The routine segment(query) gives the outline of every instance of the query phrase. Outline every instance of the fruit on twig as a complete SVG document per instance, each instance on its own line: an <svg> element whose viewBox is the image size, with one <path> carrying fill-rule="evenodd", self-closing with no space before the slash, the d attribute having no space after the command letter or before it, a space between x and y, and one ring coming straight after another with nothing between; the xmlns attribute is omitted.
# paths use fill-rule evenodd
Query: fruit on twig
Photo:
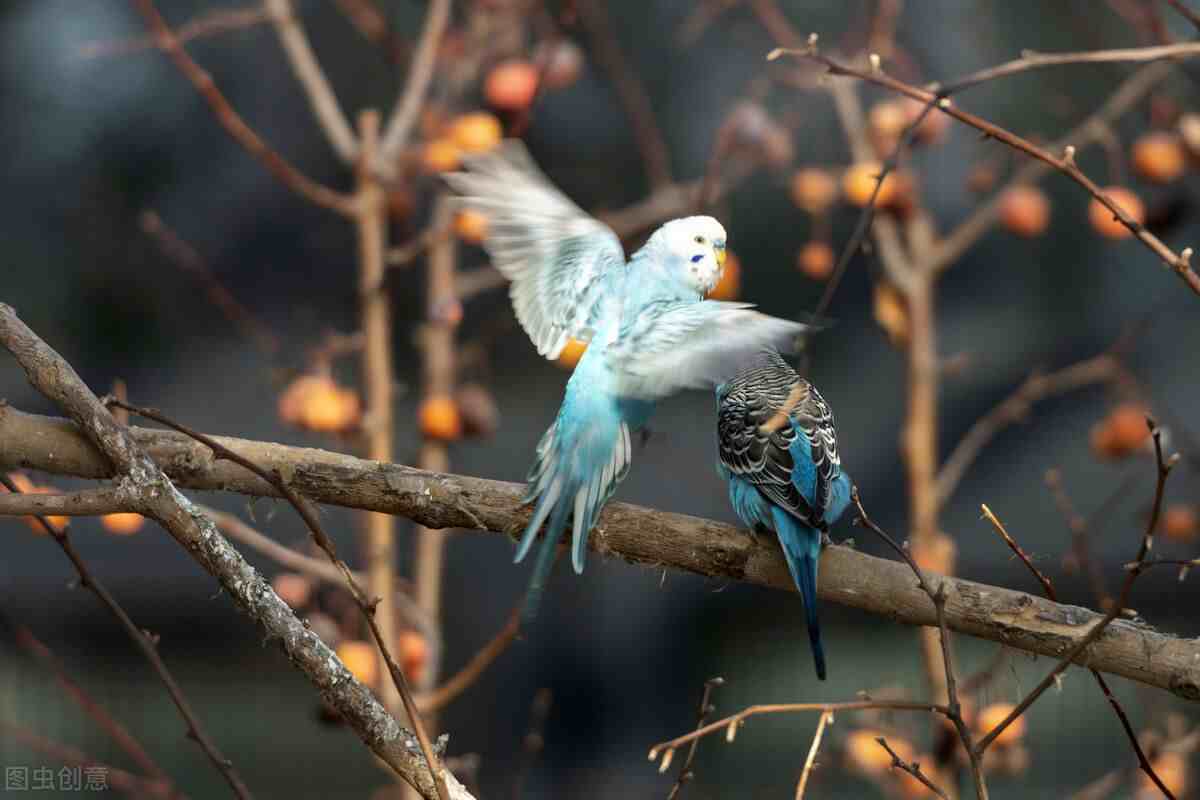
<svg viewBox="0 0 1200 800"><path fill-rule="evenodd" d="M1164 510L1162 520L1163 533L1169 538L1177 541L1186 542L1194 540L1200 527L1200 517L1195 506L1183 504L1174 504Z"/></svg>
<svg viewBox="0 0 1200 800"><path fill-rule="evenodd" d="M10 480L21 494L40 494L47 495L60 494L57 490L51 487L36 485L26 474L19 472L8 473ZM41 515L47 524L57 533L61 533L67 529L70 521L69 516L55 515ZM37 534L43 535L47 532L36 516L26 516L21 519ZM7 488L0 486L0 491L7 492Z"/></svg>
<svg viewBox="0 0 1200 800"><path fill-rule="evenodd" d="M354 390L339 386L329 375L303 375L292 381L280 396L278 403L278 413L283 421L313 431L327 433L344 432L357 426L361 418L361 405L357 394Z"/></svg>
<svg viewBox="0 0 1200 800"><path fill-rule="evenodd" d="M484 96L493 107L508 111L522 111L530 106L537 92L538 80L538 70L531 62L521 59L513 59L503 62L492 68L485 80L484 89Z"/></svg>
<svg viewBox="0 0 1200 800"><path fill-rule="evenodd" d="M437 173L453 171L460 166L460 150L450 139L438 138L425 143L422 153L422 166L428 173Z"/></svg>
<svg viewBox="0 0 1200 800"><path fill-rule="evenodd" d="M413 630L404 630L397 636L397 649L400 656L399 660L400 666L408 680L418 684L423 680L428 663L429 653L429 646L425 636Z"/></svg>
<svg viewBox="0 0 1200 800"><path fill-rule="evenodd" d="M722 270L721 275L717 283L707 294L708 299L728 301L737 299L740 289L741 269L739 260L735 254L728 252Z"/></svg>
<svg viewBox="0 0 1200 800"><path fill-rule="evenodd" d="M1015 707L1012 703L995 703L983 708L979 713L976 723L977 732L979 736L986 735L1011 714ZM1021 740L1025 734L1027 725L1024 716L1018 716L995 738L994 743L1000 746L1004 745L1015 744Z"/></svg>
<svg viewBox="0 0 1200 800"><path fill-rule="evenodd" d="M894 347L904 347L909 340L910 330L909 316L906 301L897 289L889 283L880 280L875 287L873 308L876 321L885 332Z"/></svg>
<svg viewBox="0 0 1200 800"><path fill-rule="evenodd" d="M824 241L814 240L803 245L797 254L797 266L802 273L815 280L822 281L827 280L831 275L836 262L832 247Z"/></svg>
<svg viewBox="0 0 1200 800"><path fill-rule="evenodd" d="M848 202L856 207L865 207L870 200L883 169L879 162L858 162L848 167L842 175L842 191ZM875 202L876 206L886 208L895 207L906 204L911 198L911 179L906 175L894 170L884 176Z"/></svg>
<svg viewBox="0 0 1200 800"><path fill-rule="evenodd" d="M379 659L375 647L366 641L358 640L346 640L336 645L336 654L353 676L360 682L369 686L374 686L379 674Z"/></svg>
<svg viewBox="0 0 1200 800"><path fill-rule="evenodd" d="M462 153L475 154L489 151L498 145L503 137L503 128L500 122L493 114L482 111L476 111L459 116L451 123L449 131L451 143Z"/></svg>
<svg viewBox="0 0 1200 800"><path fill-rule="evenodd" d="M445 441L458 440L463 434L463 423L458 407L453 398L446 395L433 395L423 401L418 412L420 428L424 436L430 439Z"/></svg>
<svg viewBox="0 0 1200 800"><path fill-rule="evenodd" d="M312 596L312 585L309 579L298 573L283 572L276 575L272 582L272 587L278 596L293 609L299 609L305 607Z"/></svg>
<svg viewBox="0 0 1200 800"><path fill-rule="evenodd" d="M811 214L821 214L831 206L837 196L837 185L835 180L826 170L815 167L803 167L794 172L790 184L790 193L794 203L800 208Z"/></svg>
<svg viewBox="0 0 1200 800"><path fill-rule="evenodd" d="M1107 238L1118 239L1127 238L1133 235L1130 229L1114 215L1113 211L1093 197L1088 206L1088 214L1091 225L1099 233ZM1141 224L1145 222L1145 208L1140 198L1129 189L1118 186L1111 186L1104 189L1104 193L1136 223Z"/></svg>
<svg viewBox="0 0 1200 800"><path fill-rule="evenodd" d="M132 535L141 529L145 522L145 518L140 514L133 512L118 512L101 516L101 525L107 531L115 535Z"/></svg>
<svg viewBox="0 0 1200 800"><path fill-rule="evenodd" d="M1098 457L1109 459L1119 459L1129 456L1145 445L1150 435L1146 420L1146 410L1136 403L1124 403L1114 408L1108 416L1093 426L1091 433L1091 443L1093 451Z"/></svg>
<svg viewBox="0 0 1200 800"><path fill-rule="evenodd" d="M1185 797L1189 782L1189 766L1186 756L1176 751L1166 750L1151 760L1151 765L1161 781L1175 797ZM1162 798L1162 793L1146 773L1139 771L1137 775L1137 791L1135 796L1137 800L1146 800L1150 798Z"/></svg>
<svg viewBox="0 0 1200 800"><path fill-rule="evenodd" d="M892 766L892 757L876 740L881 737L886 738L888 744L901 760L911 762L915 755L915 750L909 742L902 738L894 736L888 736L876 729L863 728L852 731L847 737L844 747L846 766L849 770L868 777L877 777L884 774Z"/></svg>
<svg viewBox="0 0 1200 800"><path fill-rule="evenodd" d="M1035 237L1043 233L1049 225L1050 215L1050 203L1045 193L1036 187L1028 185L1019 185L1006 190L1001 198L999 209L1000 221L1007 230L1024 237Z"/></svg>
<svg viewBox="0 0 1200 800"><path fill-rule="evenodd" d="M464 241L473 244L481 244L487 236L488 228L488 219L484 214L473 209L464 209L455 216L453 225L455 233Z"/></svg>
<svg viewBox="0 0 1200 800"><path fill-rule="evenodd" d="M1172 133L1161 131L1154 131L1143 135L1134 142L1131 153L1131 158L1134 168L1143 178L1156 183L1166 183L1177 179L1187 170L1187 157L1179 137Z"/></svg>

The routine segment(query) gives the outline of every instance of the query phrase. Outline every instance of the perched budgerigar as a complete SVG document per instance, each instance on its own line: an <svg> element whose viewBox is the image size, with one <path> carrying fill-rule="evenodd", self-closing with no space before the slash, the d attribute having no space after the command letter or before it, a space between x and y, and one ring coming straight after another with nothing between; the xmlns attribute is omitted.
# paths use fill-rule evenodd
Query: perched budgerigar
<svg viewBox="0 0 1200 800"><path fill-rule="evenodd" d="M832 411L813 385L796 373L773 349L757 354L734 379L717 387L719 472L727 481L731 502L739 519L750 528L775 531L796 587L802 595L817 676L824 681L826 670L816 603L818 561L825 532L841 515L850 501L851 482L841 467Z"/></svg>
<svg viewBox="0 0 1200 800"><path fill-rule="evenodd" d="M484 244L496 268L511 281L510 294L517 318L542 356L554 360L570 338L591 342L569 380L558 415L537 446L525 500L536 504L514 560L525 558L543 524L548 522L523 612L525 623L533 619L563 530L572 517L571 561L576 572L583 571L588 536L603 506L628 471L632 454L631 435L646 423L658 399L685 388L710 388L734 375L745 359L765 346L789 347L806 326L756 313L750 304L703 300L719 279L726 252L726 231L715 219L703 215L664 223L628 261L616 233L572 203L541 174L519 142L507 142L498 150L467 160L466 171L446 176L465 206L485 214L489 228Z"/></svg>

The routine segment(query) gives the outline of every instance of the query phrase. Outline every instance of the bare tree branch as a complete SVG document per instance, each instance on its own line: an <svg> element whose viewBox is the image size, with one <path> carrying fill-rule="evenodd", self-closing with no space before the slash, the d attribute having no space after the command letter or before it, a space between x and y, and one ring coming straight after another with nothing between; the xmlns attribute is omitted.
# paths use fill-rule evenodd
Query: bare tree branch
<svg viewBox="0 0 1200 800"><path fill-rule="evenodd" d="M320 450L215 436L217 441L265 468L288 474L294 489L316 502L402 515L433 529L461 528L517 535L528 522L531 511L520 504L523 485L460 475L432 473L397 464L384 464ZM774 544L747 538L742 530L724 523L610 501L590 542L593 550L657 568L668 566L694 573L795 591L781 553ZM1079 607L1056 604L1026 593L946 576L946 620L952 631L999 642L1023 651L1059 657L1088 632L1103 615ZM1135 621L1116 619L1088 649L1086 665L1166 690L1186 699L1200 702L1200 642L1167 635ZM851 606L907 624L927 626L936 624L935 613L906 565L860 553L844 546L831 546L822 554L820 596L826 601ZM70 421L28 414L0 405L0 468L29 468L88 478L112 477L113 469ZM208 449L172 432L132 428L131 436L181 487L235 492L256 496L279 496L273 486L230 463L214 460ZM0 514L26 515L55 501L53 495L17 496L0 496ZM119 504L93 503L89 514L129 509Z"/></svg>

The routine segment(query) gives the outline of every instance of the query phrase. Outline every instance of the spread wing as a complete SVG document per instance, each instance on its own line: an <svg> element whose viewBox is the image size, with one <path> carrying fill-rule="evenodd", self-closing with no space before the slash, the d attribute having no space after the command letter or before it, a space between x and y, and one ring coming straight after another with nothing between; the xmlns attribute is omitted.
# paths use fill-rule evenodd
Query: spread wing
<svg viewBox="0 0 1200 800"><path fill-rule="evenodd" d="M787 372L745 373L727 387L718 412L718 453L723 466L752 484L771 501L812 527L823 528L832 485L840 471L833 417L829 407L814 387L796 376L789 368ZM788 405L789 398L794 405L782 426L768 424L779 410ZM798 388L798 398L791 393Z"/></svg>
<svg viewBox="0 0 1200 800"><path fill-rule="evenodd" d="M521 143L508 140L494 151L465 159L467 171L445 176L466 207L479 211L489 219L484 245L497 269L511 281L510 296L517 318L543 357L555 359L570 337L588 341L600 323L619 314L620 290L627 264L621 242L610 228L584 212L556 188L536 166Z"/></svg>
<svg viewBox="0 0 1200 800"><path fill-rule="evenodd" d="M605 351L609 367L617 374L622 396L653 400L688 388L711 388L735 376L750 359L767 347L791 351L797 337L807 329L806 325L768 316L754 310L751 304L733 302L661 300L647 304L634 318L623 325L616 339Z"/></svg>

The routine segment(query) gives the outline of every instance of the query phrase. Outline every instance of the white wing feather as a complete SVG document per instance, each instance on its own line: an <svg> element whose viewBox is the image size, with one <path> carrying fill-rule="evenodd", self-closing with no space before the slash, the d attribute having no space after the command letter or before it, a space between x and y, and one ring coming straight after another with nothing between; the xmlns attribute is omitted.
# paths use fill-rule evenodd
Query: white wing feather
<svg viewBox="0 0 1200 800"><path fill-rule="evenodd" d="M661 398L683 389L711 388L734 377L751 357L765 348L775 348L784 352L792 351L796 340L809 326L769 316L753 310L752 304L715 301L692 302L664 301L651 304L621 330L617 340L606 349L607 362L619 377L621 395L646 399Z"/></svg>
<svg viewBox="0 0 1200 800"><path fill-rule="evenodd" d="M488 217L488 232L484 244L496 268L511 281L510 296L517 318L541 354L550 360L557 357L570 337L589 341L598 325L619 314L620 288L626 267L624 251L614 231L579 208L548 181L518 141L507 141L494 151L466 159L467 171L445 176L466 206Z"/></svg>

